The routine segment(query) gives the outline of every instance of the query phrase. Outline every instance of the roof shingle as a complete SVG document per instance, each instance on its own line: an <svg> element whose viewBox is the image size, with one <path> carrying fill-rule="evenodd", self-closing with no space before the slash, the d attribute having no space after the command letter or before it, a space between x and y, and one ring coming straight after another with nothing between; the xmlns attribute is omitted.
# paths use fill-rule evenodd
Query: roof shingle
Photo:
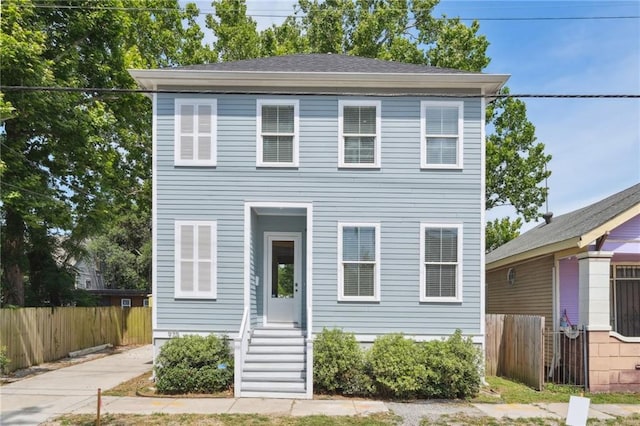
<svg viewBox="0 0 640 426"><path fill-rule="evenodd" d="M470 72L452 69L390 61L339 54L296 54L292 55L275 56L227 62L191 65L172 68L179 70L233 71L244 72L277 72L324 73L395 73L438 74L463 73L470 74Z"/></svg>
<svg viewBox="0 0 640 426"><path fill-rule="evenodd" d="M486 255L486 263L489 264L506 258L570 239L580 237L606 223L627 210L640 203L640 183L590 205L566 214L553 218L550 224L543 223L501 246Z"/></svg>

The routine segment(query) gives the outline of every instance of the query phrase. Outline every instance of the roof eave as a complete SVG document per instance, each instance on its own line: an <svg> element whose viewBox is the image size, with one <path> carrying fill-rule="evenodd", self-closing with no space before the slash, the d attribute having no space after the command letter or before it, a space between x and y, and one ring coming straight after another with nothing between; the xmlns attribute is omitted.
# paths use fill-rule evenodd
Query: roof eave
<svg viewBox="0 0 640 426"><path fill-rule="evenodd" d="M559 251L571 249L580 250L580 237L574 237L572 238L547 245L539 247L509 256L500 259L486 264L485 268L487 271L506 266L511 264L516 263L536 257L547 255L551 255Z"/></svg>
<svg viewBox="0 0 640 426"><path fill-rule="evenodd" d="M223 87L231 89L240 89L244 87L287 88L321 88L325 87L346 88L385 88L389 89L400 88L408 89L427 88L453 88L481 90L487 96L495 95L509 78L506 74L450 73L425 74L421 73L364 73L308 72L276 72L189 70L157 69L149 70L133 69L128 71L143 89L152 90L162 87L209 86Z"/></svg>
<svg viewBox="0 0 640 426"><path fill-rule="evenodd" d="M607 232L611 231L636 216L640 215L640 203L637 203L606 222L584 234L579 237L579 245L581 248L589 245Z"/></svg>

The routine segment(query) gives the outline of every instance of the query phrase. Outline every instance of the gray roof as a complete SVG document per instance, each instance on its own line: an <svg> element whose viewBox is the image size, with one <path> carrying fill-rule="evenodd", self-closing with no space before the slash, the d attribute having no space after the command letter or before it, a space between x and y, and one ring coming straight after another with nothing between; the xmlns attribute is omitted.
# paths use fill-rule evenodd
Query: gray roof
<svg viewBox="0 0 640 426"><path fill-rule="evenodd" d="M543 223L501 246L486 255L486 263L489 264L516 255L556 243L580 237L601 226L640 203L640 183L633 186L588 206L557 217L553 217L550 224Z"/></svg>
<svg viewBox="0 0 640 426"><path fill-rule="evenodd" d="M452 69L390 61L340 54L295 54L291 55L265 57L261 58L217 63L192 65L177 67L172 69L185 70L260 72L294 72L309 73L313 72L326 73L360 73L364 72L371 73L398 73L407 74L411 73L426 74L444 74L457 73L470 74L471 72Z"/></svg>

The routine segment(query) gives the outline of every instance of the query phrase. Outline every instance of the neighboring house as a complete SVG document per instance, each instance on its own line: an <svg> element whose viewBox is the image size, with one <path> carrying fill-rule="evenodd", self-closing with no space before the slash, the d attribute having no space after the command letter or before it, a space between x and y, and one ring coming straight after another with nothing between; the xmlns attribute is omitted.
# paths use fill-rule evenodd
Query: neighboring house
<svg viewBox="0 0 640 426"><path fill-rule="evenodd" d="M476 73L340 55L311 54L285 56L166 69L129 71L142 87L153 91L153 337L156 350L170 337L186 334L223 333L235 339L235 395L312 398L313 337L327 327L353 332L365 344L386 333L402 332L417 339L440 339L459 329L480 345L484 343L484 161L485 103L502 87L508 76Z"/></svg>
<svg viewBox="0 0 640 426"><path fill-rule="evenodd" d="M586 207L558 217L547 217L548 223L544 223L491 252L486 257L487 313L518 313L544 316L547 331L576 328L585 330L587 363L588 367L587 384L591 391L640 390L640 183L625 190ZM546 338L547 364L557 363L560 355L557 340Z"/></svg>
<svg viewBox="0 0 640 426"><path fill-rule="evenodd" d="M99 306L141 307L149 305L149 296L147 290L127 289L119 289L111 288L108 284L105 284L103 277L96 263L88 256L84 256L77 260L71 260L72 266L76 273L75 287L84 290L98 298Z"/></svg>

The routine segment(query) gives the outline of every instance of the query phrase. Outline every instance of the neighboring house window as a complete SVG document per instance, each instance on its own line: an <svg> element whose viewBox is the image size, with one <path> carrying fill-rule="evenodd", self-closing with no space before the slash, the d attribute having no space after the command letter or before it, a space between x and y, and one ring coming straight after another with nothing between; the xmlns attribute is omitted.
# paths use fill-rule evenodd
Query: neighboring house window
<svg viewBox="0 0 640 426"><path fill-rule="evenodd" d="M217 162L217 99L175 99L175 165L184 166L215 166Z"/></svg>
<svg viewBox="0 0 640 426"><path fill-rule="evenodd" d="M455 101L421 101L421 168L463 168L463 102Z"/></svg>
<svg viewBox="0 0 640 426"><path fill-rule="evenodd" d="M260 167L297 167L299 153L299 102L295 100L272 100L258 99L257 104L257 155L256 164Z"/></svg>
<svg viewBox="0 0 640 426"><path fill-rule="evenodd" d="M129 298L122 298L121 301L121 307L126 308L132 307L131 306L131 299Z"/></svg>
<svg viewBox="0 0 640 426"><path fill-rule="evenodd" d="M338 223L338 301L380 301L380 225L375 223Z"/></svg>
<svg viewBox="0 0 640 426"><path fill-rule="evenodd" d="M91 287L91 281L90 279L86 279L85 281L84 288L86 289L90 289Z"/></svg>
<svg viewBox="0 0 640 426"><path fill-rule="evenodd" d="M420 242L420 301L425 302L458 302L462 300L462 224L432 224L422 223L421 227Z"/></svg>
<svg viewBox="0 0 640 426"><path fill-rule="evenodd" d="M146 297L144 300L143 298L143 307L149 307L149 301Z"/></svg>
<svg viewBox="0 0 640 426"><path fill-rule="evenodd" d="M354 167L375 168L380 167L381 137L381 122L380 117L381 101L339 101L339 167Z"/></svg>
<svg viewBox="0 0 640 426"><path fill-rule="evenodd" d="M612 265L611 270L612 308L611 313L613 321L612 327L614 331L626 337L640 337L640 319L638 315L640 311L640 265Z"/></svg>
<svg viewBox="0 0 640 426"><path fill-rule="evenodd" d="M213 299L217 297L216 273L217 269L217 221L176 221L175 226L175 298L190 298Z"/></svg>

